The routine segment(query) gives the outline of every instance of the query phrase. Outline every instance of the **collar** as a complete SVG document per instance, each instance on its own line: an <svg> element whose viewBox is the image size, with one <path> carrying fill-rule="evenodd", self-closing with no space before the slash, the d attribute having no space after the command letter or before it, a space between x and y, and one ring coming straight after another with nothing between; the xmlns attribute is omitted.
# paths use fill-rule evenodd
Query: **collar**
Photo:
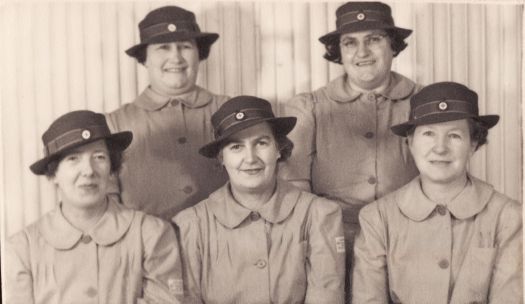
<svg viewBox="0 0 525 304"><path fill-rule="evenodd" d="M137 98L134 103L141 108L148 111L157 111L167 106L172 101L176 100L182 102L186 107L193 108L199 108L204 106L210 103L213 99L213 95L208 91L198 86L196 86L194 90L180 95L171 97L162 95L153 90L148 86Z"/></svg>
<svg viewBox="0 0 525 304"><path fill-rule="evenodd" d="M86 235L90 236L94 242L100 245L106 246L114 243L121 239L128 230L135 214L133 210L125 208L112 196L108 196L108 208L97 223ZM46 214L39 223L39 230L46 241L55 248L61 250L66 250L70 249L76 245L83 235L82 232L70 224L64 216L60 207Z"/></svg>
<svg viewBox="0 0 525 304"><path fill-rule="evenodd" d="M460 193L456 198L447 205L447 208L452 215L459 219L467 219L477 214L483 210L495 191L492 186L468 174L469 183ZM415 221L422 221L428 217L433 211L436 208L437 204L429 199L423 192L421 188L421 181L419 175L408 184L402 188L403 190L398 192L398 196L396 199L399 209L408 217Z"/></svg>
<svg viewBox="0 0 525 304"><path fill-rule="evenodd" d="M389 100L395 101L405 99L412 95L415 91L416 85L413 81L402 75L392 71L390 74L390 85L382 92L378 94ZM328 83L326 87L328 96L335 101L344 103L348 102L352 102L358 99L363 93L354 90L349 86L347 81L348 75L344 74Z"/></svg>
<svg viewBox="0 0 525 304"><path fill-rule="evenodd" d="M252 210L246 208L240 204L234 199L230 189L230 183L228 183L215 192L211 194L207 202L208 207L220 223L231 229L238 227L250 214ZM281 222L289 216L297 203L300 195L300 190L296 188L284 181L278 179L276 190L270 199L259 209L254 211L258 212L263 219L274 224Z"/></svg>

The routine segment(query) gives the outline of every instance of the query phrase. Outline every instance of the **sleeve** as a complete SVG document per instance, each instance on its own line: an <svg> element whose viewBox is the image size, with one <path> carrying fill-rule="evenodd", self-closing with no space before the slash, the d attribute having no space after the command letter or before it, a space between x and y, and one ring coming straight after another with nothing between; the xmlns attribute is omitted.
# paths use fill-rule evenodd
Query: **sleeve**
<svg viewBox="0 0 525 304"><path fill-rule="evenodd" d="M143 270L143 296L146 303L182 303L183 297L182 267L178 242L173 227L162 220L148 215L145 215L142 225L142 233L144 245Z"/></svg>
<svg viewBox="0 0 525 304"><path fill-rule="evenodd" d="M305 303L344 303L345 265L345 244L341 209L336 203L323 199L316 199L311 207L310 220L311 223L308 230L308 240L307 261L306 270L308 283L306 292Z"/></svg>
<svg viewBox="0 0 525 304"><path fill-rule="evenodd" d="M314 155L316 151L315 146L315 139L316 127L315 122L313 94L305 93L296 96L283 105L283 116L292 116L297 118L297 122L295 127L288 135L294 146L291 157L283 164L279 171L279 175L283 179L293 183L297 182L299 187L301 183L306 183L310 189L311 175L311 168Z"/></svg>
<svg viewBox="0 0 525 304"><path fill-rule="evenodd" d="M203 303L202 299L201 286L202 258L201 260L199 225L199 220L194 208L189 208L184 210L174 217L173 221L176 225L177 233L180 241L183 270L183 279L184 285L185 303Z"/></svg>
<svg viewBox="0 0 525 304"><path fill-rule="evenodd" d="M496 245L498 249L495 261L489 294L489 303L523 303L523 275L522 252L522 205L514 201L509 201L500 213L496 235Z"/></svg>
<svg viewBox="0 0 525 304"><path fill-rule="evenodd" d="M370 303L389 303L387 278L386 245L386 239L383 230L384 224L382 221L377 202L374 202L364 207L359 214L359 221L361 229L355 241L354 248L354 265L352 281L352 301L357 304Z"/></svg>
<svg viewBox="0 0 525 304"><path fill-rule="evenodd" d="M5 270L5 295L6 303L21 304L28 304L35 303L33 291L33 275L30 266L30 256L29 243L27 236L24 232L20 232L9 239L6 243Z"/></svg>

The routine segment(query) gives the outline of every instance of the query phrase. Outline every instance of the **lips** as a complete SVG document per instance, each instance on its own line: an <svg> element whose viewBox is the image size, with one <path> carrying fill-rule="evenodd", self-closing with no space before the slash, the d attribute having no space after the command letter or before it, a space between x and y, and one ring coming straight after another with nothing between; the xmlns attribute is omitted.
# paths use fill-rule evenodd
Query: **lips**
<svg viewBox="0 0 525 304"><path fill-rule="evenodd" d="M256 175L262 171L263 171L263 168L255 168L253 169L245 169L239 170L242 172L249 175Z"/></svg>
<svg viewBox="0 0 525 304"><path fill-rule="evenodd" d="M361 61L354 64L359 67L360 67L373 65L375 62L375 60L367 60L365 61Z"/></svg>
<svg viewBox="0 0 525 304"><path fill-rule="evenodd" d="M185 71L187 67L172 67L168 68L164 68L163 71L165 72L176 73L180 73Z"/></svg>
<svg viewBox="0 0 525 304"><path fill-rule="evenodd" d="M94 183L90 183L88 184L83 184L79 185L79 188L86 190L93 190L98 188L98 184Z"/></svg>

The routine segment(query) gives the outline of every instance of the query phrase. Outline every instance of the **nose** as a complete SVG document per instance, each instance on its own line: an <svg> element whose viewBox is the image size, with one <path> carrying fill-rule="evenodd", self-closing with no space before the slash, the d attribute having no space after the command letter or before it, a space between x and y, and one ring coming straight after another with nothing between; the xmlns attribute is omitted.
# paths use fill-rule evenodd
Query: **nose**
<svg viewBox="0 0 525 304"><path fill-rule="evenodd" d="M433 150L435 153L439 154L443 154L447 152L448 150L448 137L444 136L440 136L438 137L437 137L434 143Z"/></svg>
<svg viewBox="0 0 525 304"><path fill-rule="evenodd" d="M91 158L87 157L83 157L81 163L81 171L82 175L86 176L90 176L94 174L94 166L92 161Z"/></svg>
<svg viewBox="0 0 525 304"><path fill-rule="evenodd" d="M177 62L181 61L183 58L181 53L181 49L174 43L172 43L170 50L170 52L169 57L173 60Z"/></svg>
<svg viewBox="0 0 525 304"><path fill-rule="evenodd" d="M249 163L253 163L255 162L257 158L255 148L253 147L247 147L245 150L245 162Z"/></svg>
<svg viewBox="0 0 525 304"><path fill-rule="evenodd" d="M358 45L356 51L356 55L359 57L365 57L369 54L370 50L366 41L361 41Z"/></svg>

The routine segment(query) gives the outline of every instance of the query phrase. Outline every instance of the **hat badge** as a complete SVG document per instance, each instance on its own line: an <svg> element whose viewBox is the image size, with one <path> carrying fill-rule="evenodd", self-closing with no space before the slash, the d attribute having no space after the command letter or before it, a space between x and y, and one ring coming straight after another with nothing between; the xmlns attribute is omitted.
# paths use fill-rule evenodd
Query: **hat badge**
<svg viewBox="0 0 525 304"><path fill-rule="evenodd" d="M357 19L360 21L364 20L366 17L366 15L365 14L361 12L362 13L358 13L357 15Z"/></svg>
<svg viewBox="0 0 525 304"><path fill-rule="evenodd" d="M245 114L242 112L238 112L235 116L236 120L241 120L245 118Z"/></svg>
<svg viewBox="0 0 525 304"><path fill-rule="evenodd" d="M175 24L170 23L167 27L168 31L173 32L175 32L177 28Z"/></svg>
<svg viewBox="0 0 525 304"><path fill-rule="evenodd" d="M442 111L444 111L448 108L448 104L444 101L443 101L438 104L438 108Z"/></svg>
<svg viewBox="0 0 525 304"><path fill-rule="evenodd" d="M81 134L82 138L86 140L90 138L91 136L91 132L88 130L83 130Z"/></svg>

